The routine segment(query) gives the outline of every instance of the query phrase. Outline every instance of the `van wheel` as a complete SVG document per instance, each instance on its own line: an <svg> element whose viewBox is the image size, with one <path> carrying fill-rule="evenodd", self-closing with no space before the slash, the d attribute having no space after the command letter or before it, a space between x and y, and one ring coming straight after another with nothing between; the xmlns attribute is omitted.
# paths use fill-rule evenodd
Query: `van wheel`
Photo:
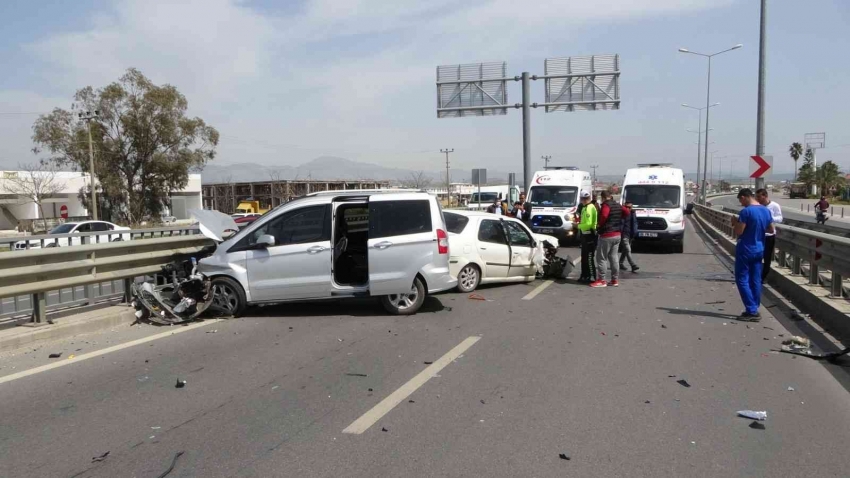
<svg viewBox="0 0 850 478"><path fill-rule="evenodd" d="M419 277L416 277L411 288L407 293L401 294L394 294L381 297L382 306L392 315L411 315L417 312L423 303L426 295L424 285Z"/></svg>
<svg viewBox="0 0 850 478"><path fill-rule="evenodd" d="M212 279L211 288L211 292L213 295L213 302L211 307L213 307L220 312L236 317L240 316L247 307L247 302L244 291L241 286L234 280L226 276L223 276Z"/></svg>
<svg viewBox="0 0 850 478"><path fill-rule="evenodd" d="M457 288L460 292L467 293L474 291L480 283L481 275L479 268L473 264L468 264L462 268L458 274L458 283Z"/></svg>

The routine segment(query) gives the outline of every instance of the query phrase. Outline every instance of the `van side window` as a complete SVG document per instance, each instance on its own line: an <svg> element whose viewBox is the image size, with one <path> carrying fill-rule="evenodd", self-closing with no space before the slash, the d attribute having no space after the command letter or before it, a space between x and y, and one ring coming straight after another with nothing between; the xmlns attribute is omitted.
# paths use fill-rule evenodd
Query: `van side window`
<svg viewBox="0 0 850 478"><path fill-rule="evenodd" d="M329 213L330 205L322 205L320 206L310 206L291 211L271 220L252 232L240 241L233 250L241 250L249 247L256 243L260 236L267 234L274 236L276 246L328 241L330 240L330 217Z"/></svg>
<svg viewBox="0 0 850 478"><path fill-rule="evenodd" d="M369 238L380 238L431 232L432 226L430 204L428 200L397 200L399 201L374 202L370 204L369 220L370 224L369 231Z"/></svg>
<svg viewBox="0 0 850 478"><path fill-rule="evenodd" d="M492 243L503 244L507 243L503 228L499 221L491 220L482 220L479 227L478 236L479 241Z"/></svg>

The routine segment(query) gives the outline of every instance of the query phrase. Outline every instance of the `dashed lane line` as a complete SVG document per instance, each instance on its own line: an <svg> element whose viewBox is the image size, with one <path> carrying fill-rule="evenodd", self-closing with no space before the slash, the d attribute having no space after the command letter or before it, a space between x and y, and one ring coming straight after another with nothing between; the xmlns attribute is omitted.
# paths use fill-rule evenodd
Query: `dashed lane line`
<svg viewBox="0 0 850 478"><path fill-rule="evenodd" d="M524 300L531 300L535 298L539 294L554 282L551 280L547 280L541 284L521 299Z"/></svg>

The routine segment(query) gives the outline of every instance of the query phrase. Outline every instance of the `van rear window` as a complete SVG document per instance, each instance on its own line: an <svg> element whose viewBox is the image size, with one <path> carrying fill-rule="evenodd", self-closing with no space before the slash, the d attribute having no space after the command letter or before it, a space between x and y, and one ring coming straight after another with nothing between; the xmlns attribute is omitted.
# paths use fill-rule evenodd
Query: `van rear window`
<svg viewBox="0 0 850 478"><path fill-rule="evenodd" d="M399 200L397 201L376 202L370 203L369 219L370 229L369 238L375 238L390 237L428 232L432 232L432 226L430 204L428 200Z"/></svg>

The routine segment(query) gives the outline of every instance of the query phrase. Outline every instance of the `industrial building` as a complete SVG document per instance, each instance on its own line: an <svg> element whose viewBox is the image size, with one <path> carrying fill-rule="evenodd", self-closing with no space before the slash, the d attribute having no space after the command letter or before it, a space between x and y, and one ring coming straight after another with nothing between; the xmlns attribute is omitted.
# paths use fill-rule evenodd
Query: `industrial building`
<svg viewBox="0 0 850 478"><path fill-rule="evenodd" d="M281 180L277 181L266 181L223 183L203 184L202 189L203 209L213 209L229 214L233 213L239 201L247 200L260 201L260 209L270 209L287 202L293 198L303 196L310 193L333 190L380 189L389 188L389 181L361 180L344 180L332 181L310 180Z"/></svg>

